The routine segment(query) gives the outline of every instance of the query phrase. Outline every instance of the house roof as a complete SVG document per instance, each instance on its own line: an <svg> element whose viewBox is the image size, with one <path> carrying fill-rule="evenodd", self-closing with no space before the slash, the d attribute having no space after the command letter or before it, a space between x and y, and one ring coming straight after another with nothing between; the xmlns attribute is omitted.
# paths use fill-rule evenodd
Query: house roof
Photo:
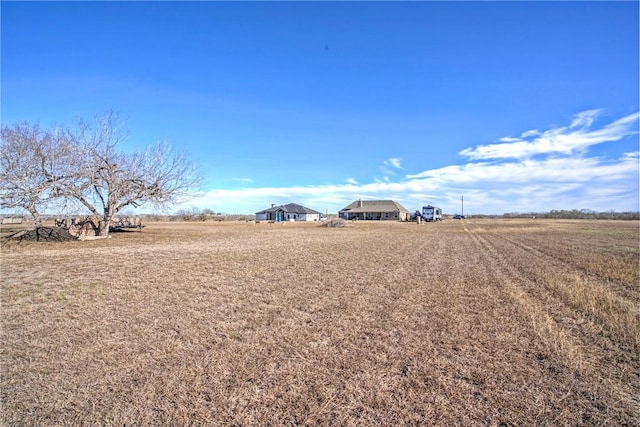
<svg viewBox="0 0 640 427"><path fill-rule="evenodd" d="M340 212L360 213L375 212L393 212L397 211L405 213L409 212L408 210L398 203L392 200L357 200L340 210Z"/></svg>
<svg viewBox="0 0 640 427"><path fill-rule="evenodd" d="M279 211L284 211L284 213L307 214L314 214L321 215L321 213L312 209L303 206L295 203L288 203L290 204L283 205L273 206L267 209L257 212L256 214L260 214Z"/></svg>

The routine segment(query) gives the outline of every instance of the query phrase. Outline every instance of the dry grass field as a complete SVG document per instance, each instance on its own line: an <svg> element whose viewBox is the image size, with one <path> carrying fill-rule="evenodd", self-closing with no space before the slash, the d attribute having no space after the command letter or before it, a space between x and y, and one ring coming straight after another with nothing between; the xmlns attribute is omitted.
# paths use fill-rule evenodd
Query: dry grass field
<svg viewBox="0 0 640 427"><path fill-rule="evenodd" d="M115 233L111 239L79 242L1 242L1 426L221 425L637 425L640 417L639 222L535 220L465 220L432 224L359 222L348 228L324 228L316 224L184 223L149 223L142 232Z"/></svg>

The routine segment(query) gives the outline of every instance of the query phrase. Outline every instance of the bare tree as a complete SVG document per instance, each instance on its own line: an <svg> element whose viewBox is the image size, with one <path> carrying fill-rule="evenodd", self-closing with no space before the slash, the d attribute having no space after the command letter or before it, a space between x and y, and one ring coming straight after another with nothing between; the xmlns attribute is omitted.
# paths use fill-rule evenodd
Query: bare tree
<svg viewBox="0 0 640 427"><path fill-rule="evenodd" d="M41 211L53 201L61 196L60 189L61 182L72 174L68 168L71 151L70 146L55 132L41 130L38 125L32 125L25 123L8 126L4 126L0 131L0 208L20 208L26 210L33 216L37 228L42 224Z"/></svg>
<svg viewBox="0 0 640 427"><path fill-rule="evenodd" d="M55 202L79 204L87 209L98 219L100 236L107 236L113 219L126 206L137 207L146 203L165 205L172 203L199 185L201 181L201 174L184 153L173 150L168 144L158 143L142 151L130 154L118 150L127 137L114 113L110 112L96 117L95 122L89 124L80 119L78 126L60 131L42 131L37 125L21 124L1 128L0 163L0 208L22 208L32 214L37 226L41 226L41 211Z"/></svg>
<svg viewBox="0 0 640 427"><path fill-rule="evenodd" d="M108 235L110 225L117 212L128 206L137 207L145 203L165 205L175 201L201 183L201 175L184 153L175 151L167 144L159 143L135 154L127 154L119 151L119 145L125 141L127 137L113 112L96 117L94 123L89 124L81 120L76 129L67 129L65 140L72 145L77 153L73 160L76 172L73 177L65 180L60 188L65 197L76 199L99 219L99 235L104 236Z"/></svg>

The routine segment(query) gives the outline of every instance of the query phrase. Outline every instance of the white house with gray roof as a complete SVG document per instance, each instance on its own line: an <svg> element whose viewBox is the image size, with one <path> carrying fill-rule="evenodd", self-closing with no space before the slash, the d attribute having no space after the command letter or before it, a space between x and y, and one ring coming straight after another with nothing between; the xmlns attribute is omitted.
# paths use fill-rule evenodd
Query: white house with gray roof
<svg viewBox="0 0 640 427"><path fill-rule="evenodd" d="M269 208L256 213L256 221L274 221L278 222L283 221L319 221L322 213L295 203L290 203L285 205L273 205Z"/></svg>

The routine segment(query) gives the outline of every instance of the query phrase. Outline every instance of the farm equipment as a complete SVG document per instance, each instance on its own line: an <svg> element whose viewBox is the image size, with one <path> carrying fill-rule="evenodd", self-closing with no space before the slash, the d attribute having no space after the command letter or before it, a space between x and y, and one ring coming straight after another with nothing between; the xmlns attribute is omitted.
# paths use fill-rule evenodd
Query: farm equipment
<svg viewBox="0 0 640 427"><path fill-rule="evenodd" d="M135 229L139 231L144 227L139 217L117 217L112 220L110 227L110 231L118 231L126 229Z"/></svg>
<svg viewBox="0 0 640 427"><path fill-rule="evenodd" d="M71 217L56 219L55 222L56 227L60 227L68 231L73 237L82 238L97 236L99 231L99 220L94 216L88 216L84 218L71 218ZM128 229L134 229L140 231L145 226L141 224L141 219L137 217L116 217L113 218L109 227L110 232L120 231Z"/></svg>

